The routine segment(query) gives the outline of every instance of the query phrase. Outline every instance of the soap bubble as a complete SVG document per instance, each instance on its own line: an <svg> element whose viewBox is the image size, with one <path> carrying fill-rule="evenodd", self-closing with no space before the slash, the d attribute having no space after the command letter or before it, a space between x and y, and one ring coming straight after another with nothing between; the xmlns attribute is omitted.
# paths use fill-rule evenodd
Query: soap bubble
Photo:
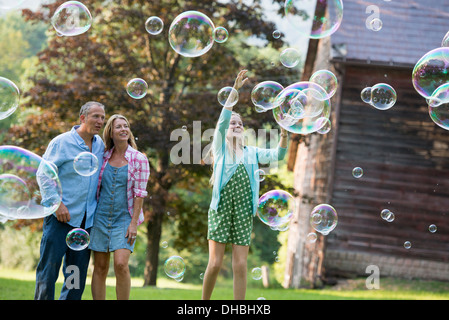
<svg viewBox="0 0 449 320"><path fill-rule="evenodd" d="M449 30L443 38L441 45L441 47L449 47Z"/></svg>
<svg viewBox="0 0 449 320"><path fill-rule="evenodd" d="M325 123L325 125L318 130L317 129L317 133L322 134L327 134L331 129L331 121L329 119L325 118L324 117L322 121L326 122Z"/></svg>
<svg viewBox="0 0 449 320"><path fill-rule="evenodd" d="M282 230L289 226L289 224L295 212L295 201L292 195L286 191L280 190L272 190L267 192L260 197L257 210L257 214L260 220L267 225L275 229Z"/></svg>
<svg viewBox="0 0 449 320"><path fill-rule="evenodd" d="M278 30L274 30L276 31L273 31L272 35L274 39L279 39L281 36L281 32Z"/></svg>
<svg viewBox="0 0 449 320"><path fill-rule="evenodd" d="M156 16L152 16L148 18L145 23L145 28L148 33L152 35L156 35L160 34L163 30L164 24L162 19Z"/></svg>
<svg viewBox="0 0 449 320"><path fill-rule="evenodd" d="M285 116L287 116L291 119L297 120L305 117L305 107L302 102L304 102L303 95L301 91L296 89L290 89L282 92L282 95L278 95L276 99L275 104L279 109L281 113Z"/></svg>
<svg viewBox="0 0 449 320"><path fill-rule="evenodd" d="M397 97L396 92L393 87L388 84L384 83L379 83L371 87L364 88L361 92L361 97L362 101L380 110L386 110L392 107L396 103Z"/></svg>
<svg viewBox="0 0 449 320"><path fill-rule="evenodd" d="M429 225L429 228L428 228L431 233L435 233L437 230L437 228L435 224L433 224Z"/></svg>
<svg viewBox="0 0 449 320"><path fill-rule="evenodd" d="M73 166L75 171L80 175L83 176L90 176L97 172L99 166L99 162L97 157L92 153L88 152L80 152L75 158L73 162Z"/></svg>
<svg viewBox="0 0 449 320"><path fill-rule="evenodd" d="M336 226L338 221L337 213L335 209L331 205L327 204L320 204L315 207L310 214L310 223L313 229L322 234L325 235L329 234Z"/></svg>
<svg viewBox="0 0 449 320"><path fill-rule="evenodd" d="M383 25L382 20L378 18L375 18L370 21L370 28L372 31L376 31L376 32L381 30Z"/></svg>
<svg viewBox="0 0 449 320"><path fill-rule="evenodd" d="M216 27L213 34L215 42L219 43L223 43L227 41L229 35L227 29L223 27Z"/></svg>
<svg viewBox="0 0 449 320"><path fill-rule="evenodd" d="M410 249L411 247L412 246L410 241L405 241L404 244L404 248L406 249Z"/></svg>
<svg viewBox="0 0 449 320"><path fill-rule="evenodd" d="M435 90L432 95L428 100L428 108L430 117L433 122L445 130L449 130L449 83L447 83L442 85Z"/></svg>
<svg viewBox="0 0 449 320"><path fill-rule="evenodd" d="M355 167L354 169L353 167L352 173L353 177L358 178L362 177L363 175L363 169L360 167Z"/></svg>
<svg viewBox="0 0 449 320"><path fill-rule="evenodd" d="M383 209L381 212L381 218L388 222L393 222L395 218L395 214L388 209Z"/></svg>
<svg viewBox="0 0 449 320"><path fill-rule="evenodd" d="M392 107L396 102L397 96L396 92L393 87L387 84L383 83L379 83L371 87L371 105L380 110L386 110Z"/></svg>
<svg viewBox="0 0 449 320"><path fill-rule="evenodd" d="M130 80L127 84L127 92L129 96L135 99L141 99L146 96L148 88L146 81L140 78L135 78Z"/></svg>
<svg viewBox="0 0 449 320"><path fill-rule="evenodd" d="M338 29L342 21L343 15L343 4L342 0L315 1L313 0L286 0L284 6L285 15L288 21L299 31L305 35L313 39L323 38L331 35ZM310 19L308 12L311 7L315 15Z"/></svg>
<svg viewBox="0 0 449 320"><path fill-rule="evenodd" d="M80 251L88 247L88 246L90 242L90 237L89 233L85 230L81 228L75 228L70 231L69 232L66 237L66 243L69 248L76 251Z"/></svg>
<svg viewBox="0 0 449 320"><path fill-rule="evenodd" d="M338 81L336 77L331 71L327 70L319 70L314 73L313 73L308 81L313 82L319 85L325 90L327 94L324 99L329 99L336 93L338 84Z"/></svg>
<svg viewBox="0 0 449 320"><path fill-rule="evenodd" d="M310 232L309 234L308 232L307 238L307 242L310 243L315 243L317 239L317 234L314 232Z"/></svg>
<svg viewBox="0 0 449 320"><path fill-rule="evenodd" d="M238 101L239 97L238 92L235 88L231 87L223 87L219 92L217 96L217 98L219 102L222 106L227 106L231 107L235 105Z"/></svg>
<svg viewBox="0 0 449 320"><path fill-rule="evenodd" d="M425 98L429 98L437 88L444 84L449 82L449 47L441 47L430 51L423 56L415 65L412 74L412 82L415 89L419 94Z"/></svg>
<svg viewBox="0 0 449 320"><path fill-rule="evenodd" d="M186 266L184 261L182 257L175 255L170 257L165 261L164 266L164 270L167 276L171 277L169 278L177 279L184 276L185 270L186 270Z"/></svg>
<svg viewBox="0 0 449 320"><path fill-rule="evenodd" d="M0 77L0 120L4 119L10 116L18 108L20 97L20 92L17 86L10 80L4 77Z"/></svg>
<svg viewBox="0 0 449 320"><path fill-rule="evenodd" d="M276 107L275 103L277 95L284 89L282 85L275 81L265 81L256 85L253 89L251 93L251 99L254 105L262 108L266 110L272 109Z"/></svg>
<svg viewBox="0 0 449 320"><path fill-rule="evenodd" d="M257 267L253 268L251 272L252 276L253 279L256 280L260 280L262 277L262 269L260 267Z"/></svg>
<svg viewBox="0 0 449 320"><path fill-rule="evenodd" d="M260 182L264 181L265 177L265 171L262 169L258 169L254 172L255 180L259 182Z"/></svg>
<svg viewBox="0 0 449 320"><path fill-rule="evenodd" d="M74 36L79 35L87 31L91 27L92 21L92 17L90 12L86 6L80 2L76 1L67 1L58 7L55 12L51 19L51 23L58 34L65 36Z"/></svg>
<svg viewBox="0 0 449 320"><path fill-rule="evenodd" d="M283 65L288 68L292 68L296 66L299 63L301 55L299 51L294 48L287 48L282 51L280 55L280 60Z"/></svg>
<svg viewBox="0 0 449 320"><path fill-rule="evenodd" d="M175 18L172 23L169 30L169 43L175 52L186 57L198 57L210 50L214 43L214 32L215 28L213 22L203 13L196 11L186 11Z"/></svg>
<svg viewBox="0 0 449 320"><path fill-rule="evenodd" d="M62 200L62 190L58 175L54 168L54 166L37 155L27 150L13 146L0 146L0 218L9 220L20 219L37 219L45 217L55 212Z"/></svg>
<svg viewBox="0 0 449 320"><path fill-rule="evenodd" d="M321 97L326 96L326 93L322 87L312 82L305 81L295 83L283 89L280 94L276 97L276 101L291 104L290 100L296 98L292 93L299 95L299 92L295 92L294 90L305 91L313 103L318 103L314 100L319 100L319 104L323 104L319 108L322 112L313 116L305 116L301 118L298 117L299 114L295 112L295 117L289 115L284 107L279 107L273 108L273 114L276 122L285 129L290 132L300 134L308 134L320 130L326 123L325 119L329 119L330 113L330 99L322 100L321 98L317 99L314 97L314 93L318 92ZM296 101L294 111L300 111L301 106ZM315 108L308 106L303 106L305 111L315 109ZM314 89L314 91L305 89ZM319 106L315 104L315 107Z"/></svg>
<svg viewBox="0 0 449 320"><path fill-rule="evenodd" d="M362 101L368 104L372 103L371 102L371 87L365 87L361 92L361 97Z"/></svg>

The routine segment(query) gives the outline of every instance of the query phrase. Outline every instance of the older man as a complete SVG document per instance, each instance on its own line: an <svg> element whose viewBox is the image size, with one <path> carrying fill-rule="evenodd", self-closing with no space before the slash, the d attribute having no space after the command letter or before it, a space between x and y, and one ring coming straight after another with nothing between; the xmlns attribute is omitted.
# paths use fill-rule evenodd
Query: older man
<svg viewBox="0 0 449 320"><path fill-rule="evenodd" d="M63 271L65 280L59 299L70 300L80 300L85 287L85 283L90 256L90 252L87 248L80 251L73 250L68 247L65 240L68 232L74 228L82 228L89 231L93 223L93 218L97 204L96 193L99 171L89 176L80 175L74 168L74 159L82 152L91 152L97 157L100 164L103 162L104 144L99 134L104 124L105 118L105 107L99 102L88 102L80 108L80 125L76 125L69 131L59 135L51 141L42 158L56 165L62 188L62 202L54 214L46 217L43 226L43 234L40 247L40 258L36 272L35 300L53 300L55 293L55 283L58 277L63 257L64 259ZM70 276L74 276L69 284L67 280Z"/></svg>

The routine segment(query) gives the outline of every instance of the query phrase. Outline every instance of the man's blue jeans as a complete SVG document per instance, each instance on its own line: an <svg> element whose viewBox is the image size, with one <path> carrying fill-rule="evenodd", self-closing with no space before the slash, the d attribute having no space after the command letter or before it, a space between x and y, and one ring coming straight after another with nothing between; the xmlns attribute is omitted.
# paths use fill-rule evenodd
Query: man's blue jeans
<svg viewBox="0 0 449 320"><path fill-rule="evenodd" d="M54 300L55 292L55 283L58 277L62 260L64 257L63 271L65 279L59 299L62 300L81 300L82 295L85 287L86 276L90 258L90 249L86 249L79 251L74 251L68 247L65 240L68 232L74 228L66 223L59 222L53 214L44 218L43 233L40 246L40 259L36 271L36 277L35 300ZM73 267L68 269L71 272L66 272L68 266L76 266L79 271L79 286L66 285L67 278L72 275ZM82 226L84 225L84 220Z"/></svg>

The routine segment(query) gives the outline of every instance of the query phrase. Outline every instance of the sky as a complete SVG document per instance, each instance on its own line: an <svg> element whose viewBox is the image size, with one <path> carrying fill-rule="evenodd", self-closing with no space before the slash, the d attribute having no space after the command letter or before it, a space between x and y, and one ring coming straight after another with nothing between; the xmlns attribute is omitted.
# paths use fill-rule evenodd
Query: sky
<svg viewBox="0 0 449 320"><path fill-rule="evenodd" d="M270 20L275 22L278 30L281 31L284 37L284 42L288 43L299 50L304 52L307 50L308 38L293 28L284 16L276 14L273 14L279 10L279 4L273 4L271 0L262 0L262 6L264 7L267 16ZM0 16L5 13L11 10L15 10L23 8L29 8L33 10L37 9L41 3L50 1L48 0L0 0ZM303 3L309 3L311 7L309 10L312 10L315 4L315 1L306 1ZM12 5L18 2L20 2L19 6ZM11 7L11 9L4 9L5 5L7 7ZM252 2L252 0L243 0L247 2Z"/></svg>

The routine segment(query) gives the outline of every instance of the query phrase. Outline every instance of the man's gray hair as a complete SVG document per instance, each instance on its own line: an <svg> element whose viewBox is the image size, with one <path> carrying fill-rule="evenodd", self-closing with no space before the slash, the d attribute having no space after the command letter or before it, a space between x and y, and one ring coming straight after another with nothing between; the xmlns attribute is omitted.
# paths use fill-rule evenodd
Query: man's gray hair
<svg viewBox="0 0 449 320"><path fill-rule="evenodd" d="M98 102L94 101L89 101L82 106L80 110L80 116L83 115L87 116L91 108L95 106L99 106L103 108L104 111L105 109L104 105Z"/></svg>

